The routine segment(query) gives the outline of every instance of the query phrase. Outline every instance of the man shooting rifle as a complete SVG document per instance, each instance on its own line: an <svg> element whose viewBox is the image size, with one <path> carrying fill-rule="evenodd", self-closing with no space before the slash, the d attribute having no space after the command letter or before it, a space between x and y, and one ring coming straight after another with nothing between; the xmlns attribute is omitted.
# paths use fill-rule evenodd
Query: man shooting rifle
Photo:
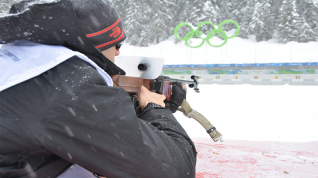
<svg viewBox="0 0 318 178"><path fill-rule="evenodd" d="M174 103L164 102L165 96L150 91L141 86L140 99L140 105L142 112L137 118L131 98L123 88L113 87L112 75L122 75L126 73L114 64L114 56L119 55L120 45L126 38L120 17L107 0L56 0L46 1L41 4L35 0L27 0L13 5L8 15L0 17L0 43L4 45L0 49L0 64L1 68L0 89L0 177L6 178L15 177L54 177L61 176L72 164L77 164L98 175L113 178L139 177L148 178L195 178L196 150L192 141L182 127L173 116L172 111L179 107L180 102ZM182 101L185 95L179 85L173 85L178 92L174 96L177 101Z"/></svg>

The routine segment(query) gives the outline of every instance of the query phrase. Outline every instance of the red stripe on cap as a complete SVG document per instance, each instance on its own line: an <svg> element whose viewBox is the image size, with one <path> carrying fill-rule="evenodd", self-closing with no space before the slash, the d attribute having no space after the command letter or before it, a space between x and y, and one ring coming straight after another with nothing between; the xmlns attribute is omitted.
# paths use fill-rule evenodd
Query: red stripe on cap
<svg viewBox="0 0 318 178"><path fill-rule="evenodd" d="M121 19L120 16L119 17L118 21L117 21L111 26L101 31L94 33L86 35L87 37L91 37L99 35L108 31L118 24L119 23Z"/></svg>
<svg viewBox="0 0 318 178"><path fill-rule="evenodd" d="M122 35L117 39L104 44L97 46L96 47L96 48L100 48L108 45L116 42L123 38L124 34L124 30L123 29Z"/></svg>

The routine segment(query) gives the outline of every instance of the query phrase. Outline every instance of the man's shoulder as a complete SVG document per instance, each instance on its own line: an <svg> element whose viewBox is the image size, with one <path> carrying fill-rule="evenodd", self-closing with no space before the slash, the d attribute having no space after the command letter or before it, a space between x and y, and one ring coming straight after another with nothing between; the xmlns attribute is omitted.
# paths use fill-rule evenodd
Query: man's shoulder
<svg viewBox="0 0 318 178"><path fill-rule="evenodd" d="M50 81L57 81L56 85L66 85L73 88L71 89L75 91L78 90L84 90L83 85L89 84L96 85L96 84L103 85L107 85L105 81L96 69L96 68L89 63L81 59L80 57L76 56L72 56L67 60L58 65L44 73L43 73L41 77L43 77Z"/></svg>

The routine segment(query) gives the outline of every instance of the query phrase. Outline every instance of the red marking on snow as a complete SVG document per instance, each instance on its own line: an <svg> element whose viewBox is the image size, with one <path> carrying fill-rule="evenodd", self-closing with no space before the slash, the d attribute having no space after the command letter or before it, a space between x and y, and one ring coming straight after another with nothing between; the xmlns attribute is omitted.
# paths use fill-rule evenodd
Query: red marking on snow
<svg viewBox="0 0 318 178"><path fill-rule="evenodd" d="M293 151L293 153L296 153L296 156L312 156L315 154L306 152ZM318 149L318 148L317 147L317 149Z"/></svg>
<svg viewBox="0 0 318 178"><path fill-rule="evenodd" d="M267 155L263 155L266 157L273 158L278 158L275 156Z"/></svg>
<svg viewBox="0 0 318 178"><path fill-rule="evenodd" d="M318 142L298 143L274 142L264 142L242 141L230 141L226 140L222 143L215 143L210 139L193 139L195 143L198 153L196 172L196 178L213 178L242 177L282 177L286 176L293 177L318 177ZM284 173L286 170L289 174Z"/></svg>
<svg viewBox="0 0 318 178"><path fill-rule="evenodd" d="M196 174L196 178L204 178L211 177L215 178L219 178L221 177L217 174L213 174L206 172L202 172L204 173L198 173Z"/></svg>

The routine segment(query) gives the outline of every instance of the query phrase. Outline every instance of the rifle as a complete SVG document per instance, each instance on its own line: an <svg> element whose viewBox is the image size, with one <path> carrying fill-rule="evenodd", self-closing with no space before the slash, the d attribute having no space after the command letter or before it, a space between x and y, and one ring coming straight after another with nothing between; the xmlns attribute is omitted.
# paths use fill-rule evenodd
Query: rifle
<svg viewBox="0 0 318 178"><path fill-rule="evenodd" d="M135 56L120 56L116 58L116 65L125 70L128 76L117 75L111 76L113 80L115 87L121 87L125 89L130 95L133 103L134 103L137 116L140 112L141 114L141 109L139 105L141 87L143 86L149 90L156 93L165 95L167 101L171 101L171 95L173 94L171 88L174 82L180 82L185 90L187 91L186 83L190 86L188 87L193 89L199 94L198 82L199 76L191 76L191 80L185 80L173 79L167 76L160 75L163 66L164 60L161 58L155 58ZM196 111L191 108L188 102L185 99L178 109L180 111L186 116L190 118L193 118L199 122L206 130L212 139L216 142L219 140L222 142L222 136L216 129L203 115ZM129 76L135 76L133 77L127 77Z"/></svg>
<svg viewBox="0 0 318 178"><path fill-rule="evenodd" d="M171 88L174 82L180 82L183 86L183 87L187 92L185 84L189 84L189 88L193 88L199 94L198 81L198 76L190 76L193 81L185 80L173 79L169 77L165 76L160 76L155 79L145 79L138 77L131 77L119 75L114 75L110 77L112 77L114 85L114 87L121 87L127 91L130 95L135 106L136 114L141 113L141 109L139 105L140 91L142 86L146 87L150 91L165 95L167 101L171 101ZM182 112L186 116L190 118L194 118L196 120L205 128L207 132L213 140L215 142L219 141L223 142L222 140L222 136L216 129L203 115L196 111L191 108L188 102L184 98L184 100L181 106L178 110Z"/></svg>

